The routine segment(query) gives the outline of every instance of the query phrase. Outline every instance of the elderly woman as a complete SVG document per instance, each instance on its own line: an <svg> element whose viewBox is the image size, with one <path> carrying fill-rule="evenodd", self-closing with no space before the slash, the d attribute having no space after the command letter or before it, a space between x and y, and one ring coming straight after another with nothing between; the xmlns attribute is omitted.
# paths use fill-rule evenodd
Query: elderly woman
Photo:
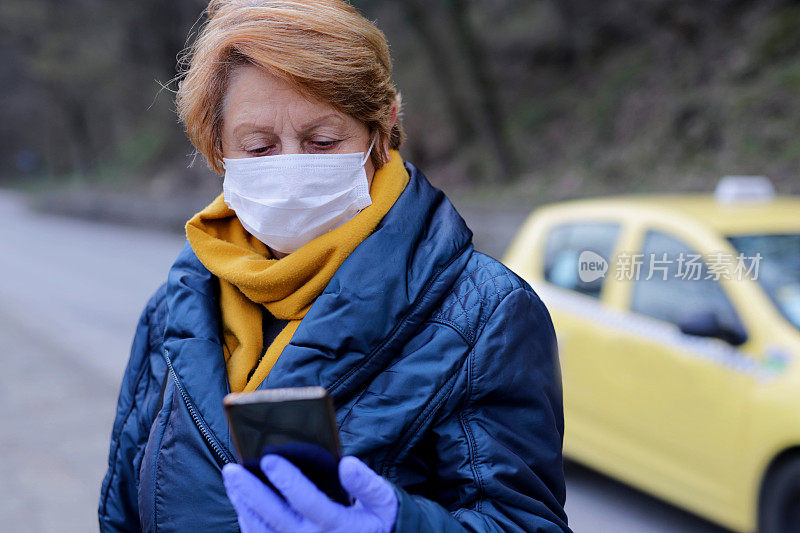
<svg viewBox="0 0 800 533"><path fill-rule="evenodd" d="M529 285L494 259L473 250L471 232L444 194L398 152L405 136L398 118L400 98L391 80L391 59L383 33L343 0L213 0L207 8L208 19L196 39L177 94L178 111L190 139L213 170L224 176L222 193L186 223L186 244L141 314L119 397L99 506L101 531L221 532L304 531L568 531L561 452L563 428L561 390L554 331L546 308ZM332 396L345 457L339 463L340 481L356 502L346 507L329 499L288 460L266 454L259 465L278 492L236 463L221 400L229 392L310 385L324 386Z"/></svg>

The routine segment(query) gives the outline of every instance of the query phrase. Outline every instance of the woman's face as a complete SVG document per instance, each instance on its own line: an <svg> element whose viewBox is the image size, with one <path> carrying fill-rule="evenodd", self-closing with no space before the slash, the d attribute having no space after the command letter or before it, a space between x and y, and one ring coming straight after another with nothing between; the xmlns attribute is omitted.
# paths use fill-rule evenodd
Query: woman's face
<svg viewBox="0 0 800 533"><path fill-rule="evenodd" d="M366 152L371 142L369 130L364 124L352 117L335 110L330 104L312 99L300 93L289 83L259 68L249 65L239 67L232 73L222 107L222 129L221 136L223 157L228 158L260 157L283 154L336 154ZM370 184L374 173L374 166L368 158L365 168ZM376 145L373 150L381 149Z"/></svg>

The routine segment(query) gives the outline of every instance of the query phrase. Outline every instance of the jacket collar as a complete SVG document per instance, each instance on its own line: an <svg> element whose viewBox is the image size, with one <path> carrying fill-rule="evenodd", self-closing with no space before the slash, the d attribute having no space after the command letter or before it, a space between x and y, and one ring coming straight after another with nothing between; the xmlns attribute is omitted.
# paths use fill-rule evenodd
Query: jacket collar
<svg viewBox="0 0 800 533"><path fill-rule="evenodd" d="M383 368L431 313L464 268L472 250L472 233L449 200L412 164L404 162L411 178L408 185L373 233L358 246L338 269L321 295L317 298L260 388L320 385L328 389L337 405L341 405ZM167 318L164 343L178 380L203 419L220 441L230 447L230 437L221 399L230 391L220 337L217 279L199 261L187 241L169 272L167 282Z"/></svg>

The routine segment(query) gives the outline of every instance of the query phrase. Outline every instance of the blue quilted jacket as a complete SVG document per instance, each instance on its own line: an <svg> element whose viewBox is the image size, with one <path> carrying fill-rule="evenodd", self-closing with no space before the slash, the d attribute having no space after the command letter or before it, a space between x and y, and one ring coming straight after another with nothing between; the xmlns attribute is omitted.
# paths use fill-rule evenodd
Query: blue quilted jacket
<svg viewBox="0 0 800 533"><path fill-rule="evenodd" d="M343 263L312 307L260 388L322 385L332 394L344 453L359 457L394 485L400 502L395 532L442 531L569 531L564 510L565 490L561 455L563 427L561 388L554 331L547 309L530 286L499 262L472 249L472 233L448 199L411 163L404 163L412 179L378 227ZM102 484L98 510L100 531L238 532L237 516L227 497L221 477L222 465L236 460L221 402L230 389L220 339L218 280L199 261L187 242L140 317L120 392L110 442L108 469Z"/></svg>

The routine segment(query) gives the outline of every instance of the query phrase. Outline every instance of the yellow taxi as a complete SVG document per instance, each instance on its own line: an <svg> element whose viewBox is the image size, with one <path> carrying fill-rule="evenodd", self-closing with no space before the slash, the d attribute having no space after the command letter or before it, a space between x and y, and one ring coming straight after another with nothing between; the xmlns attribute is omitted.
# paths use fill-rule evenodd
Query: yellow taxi
<svg viewBox="0 0 800 533"><path fill-rule="evenodd" d="M566 456L736 531L771 533L800 532L800 197L776 196L768 179L757 177L725 177L713 194L699 194L608 197L551 204L533 212L513 240L502 261L532 285L551 311L559 342L564 392Z"/></svg>

